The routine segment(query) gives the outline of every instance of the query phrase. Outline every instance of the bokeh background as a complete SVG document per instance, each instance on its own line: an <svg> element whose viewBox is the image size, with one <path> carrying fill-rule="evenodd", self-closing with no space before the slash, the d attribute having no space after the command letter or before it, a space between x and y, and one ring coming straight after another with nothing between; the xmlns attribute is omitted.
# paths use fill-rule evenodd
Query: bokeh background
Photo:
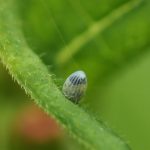
<svg viewBox="0 0 150 150"><path fill-rule="evenodd" d="M38 55L53 74L53 78L60 89L66 77L73 72L77 70L84 70L88 78L88 87L86 95L80 104L81 107L101 120L127 141L133 150L146 150L150 149L150 71L149 67L150 63L150 1L146 0L75 0L15 0L18 7L19 16L22 23L22 29L27 42L30 47ZM3 150L44 150L48 149L57 150L79 150L84 148L75 141L57 124L55 120L48 116L39 108L31 100L14 80L10 76L4 66L0 63L0 149ZM84 34L98 23L98 27L103 29L96 33L92 32L88 34ZM75 45L71 47L74 41L76 41ZM113 17L117 14L116 19ZM79 37L83 37L82 41Z"/></svg>

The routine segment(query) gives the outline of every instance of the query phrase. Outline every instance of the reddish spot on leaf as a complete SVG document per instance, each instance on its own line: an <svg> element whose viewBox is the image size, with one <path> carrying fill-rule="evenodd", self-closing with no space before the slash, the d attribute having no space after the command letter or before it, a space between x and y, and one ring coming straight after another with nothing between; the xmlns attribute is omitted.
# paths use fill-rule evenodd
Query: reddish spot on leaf
<svg viewBox="0 0 150 150"><path fill-rule="evenodd" d="M45 142L45 141L57 139L61 137L62 132L58 126L55 120L47 115L46 113L41 110L41 109L34 105L30 105L30 106L25 107L25 109L21 112L17 118L16 129L17 133L21 134L21 135L29 140L40 142Z"/></svg>

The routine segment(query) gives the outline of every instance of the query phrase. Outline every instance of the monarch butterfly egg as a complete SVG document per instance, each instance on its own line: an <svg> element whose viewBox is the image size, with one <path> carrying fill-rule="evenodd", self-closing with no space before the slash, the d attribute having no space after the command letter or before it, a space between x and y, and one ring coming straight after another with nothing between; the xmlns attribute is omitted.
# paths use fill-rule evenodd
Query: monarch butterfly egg
<svg viewBox="0 0 150 150"><path fill-rule="evenodd" d="M66 98L77 104L81 98L82 98L85 93L87 86L87 79L86 74L82 71L77 71L73 73L66 79L66 81L64 83L62 91Z"/></svg>

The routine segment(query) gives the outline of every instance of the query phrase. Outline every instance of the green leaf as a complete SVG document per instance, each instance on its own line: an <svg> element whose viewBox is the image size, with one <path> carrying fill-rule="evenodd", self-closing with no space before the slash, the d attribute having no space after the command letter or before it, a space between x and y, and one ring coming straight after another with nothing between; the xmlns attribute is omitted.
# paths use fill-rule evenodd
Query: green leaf
<svg viewBox="0 0 150 150"><path fill-rule="evenodd" d="M0 56L2 61L14 79L25 89L26 93L30 95L40 107L42 107L47 113L52 115L58 120L60 124L70 131L71 135L75 137L79 142L85 145L88 149L92 150L100 150L98 149L107 150L127 150L129 149L126 143L125 143L118 137L110 131L110 130L90 116L83 110L78 106L65 99L52 80L51 75L48 71L46 67L39 58L28 46L21 30L21 23L17 16L17 10L16 12L17 2L14 0L0 0L0 23L1 21L0 28Z"/></svg>

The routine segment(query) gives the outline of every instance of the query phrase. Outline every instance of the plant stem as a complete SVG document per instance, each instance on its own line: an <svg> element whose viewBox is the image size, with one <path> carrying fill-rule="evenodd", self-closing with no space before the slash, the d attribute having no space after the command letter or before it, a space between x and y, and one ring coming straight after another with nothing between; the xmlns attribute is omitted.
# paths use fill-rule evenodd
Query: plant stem
<svg viewBox="0 0 150 150"><path fill-rule="evenodd" d="M108 128L106 128L101 124L97 122L94 118L90 116L83 110L66 99L58 89L52 80L51 77L46 67L39 58L27 45L21 30L20 23L17 16L17 11L16 7L18 2L14 0L1 0L0 3L0 55L3 63L9 71L15 80L25 89L26 93L30 95L32 99L34 99L38 106L42 107L46 112L56 118L60 124L68 130L71 134L74 137L81 143L85 145L87 149L94 150L129 150L128 146L118 137L111 132Z"/></svg>

